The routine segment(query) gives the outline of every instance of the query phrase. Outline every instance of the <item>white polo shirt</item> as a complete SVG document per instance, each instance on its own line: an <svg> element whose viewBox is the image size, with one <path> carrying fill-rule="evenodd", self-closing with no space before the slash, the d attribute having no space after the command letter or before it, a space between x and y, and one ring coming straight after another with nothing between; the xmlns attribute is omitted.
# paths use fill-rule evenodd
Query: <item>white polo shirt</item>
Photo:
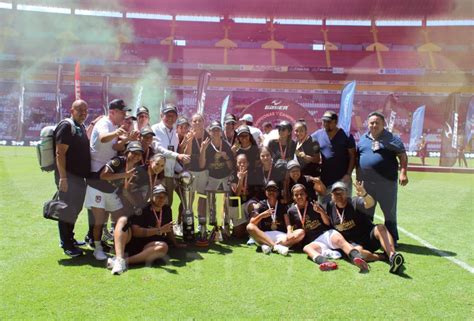
<svg viewBox="0 0 474 321"><path fill-rule="evenodd" d="M106 143L100 142L100 134L104 134L112 132L116 130L119 126L114 125L111 120L107 117L102 117L95 125L92 132L90 140L91 164L91 172L98 172L112 157L116 156L117 152L111 147L117 142L117 137Z"/></svg>
<svg viewBox="0 0 474 321"><path fill-rule="evenodd" d="M155 124L151 127L156 136L154 138L154 142L153 146L155 153L160 153L164 155L166 159L165 172L165 177L174 177L175 171L175 167L177 164L176 160L179 154L178 149L179 141L175 125L171 130L165 126L162 121L159 123Z"/></svg>

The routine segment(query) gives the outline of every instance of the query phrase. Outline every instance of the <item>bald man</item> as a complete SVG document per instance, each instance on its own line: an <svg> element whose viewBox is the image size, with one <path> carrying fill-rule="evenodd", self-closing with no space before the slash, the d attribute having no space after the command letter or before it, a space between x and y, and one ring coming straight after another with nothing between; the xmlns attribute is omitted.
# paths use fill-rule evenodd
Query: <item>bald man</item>
<svg viewBox="0 0 474 321"><path fill-rule="evenodd" d="M82 209L86 190L86 185L85 178L89 175L91 161L89 143L84 123L88 113L88 106L86 102L82 100L77 100L73 102L71 109L71 117L60 122L55 129L54 136L56 166L55 173L55 180L59 193L59 199L65 202L68 206L65 210L61 212L58 223L59 233L62 248L65 254L71 257L79 256L83 254L82 250L77 247L78 243L74 238L74 228L78 215Z"/></svg>

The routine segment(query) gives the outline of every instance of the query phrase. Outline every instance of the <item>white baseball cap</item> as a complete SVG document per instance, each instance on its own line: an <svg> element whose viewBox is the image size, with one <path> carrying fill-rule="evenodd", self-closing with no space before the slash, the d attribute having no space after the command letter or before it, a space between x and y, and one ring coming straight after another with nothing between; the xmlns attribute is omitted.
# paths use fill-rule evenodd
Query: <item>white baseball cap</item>
<svg viewBox="0 0 474 321"><path fill-rule="evenodd" d="M250 114L245 114L238 120L242 121L253 122L253 116Z"/></svg>

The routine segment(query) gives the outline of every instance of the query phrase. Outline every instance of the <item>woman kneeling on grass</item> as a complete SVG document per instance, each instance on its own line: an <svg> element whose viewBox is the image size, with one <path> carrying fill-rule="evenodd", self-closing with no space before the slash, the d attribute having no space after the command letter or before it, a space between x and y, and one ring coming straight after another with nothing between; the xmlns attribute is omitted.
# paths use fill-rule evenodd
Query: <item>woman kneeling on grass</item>
<svg viewBox="0 0 474 321"><path fill-rule="evenodd" d="M334 259L340 258L340 253L334 250L341 249L363 273L368 272L368 265L362 258L358 250L348 243L338 231L330 228L330 220L328 216L318 203L314 201L310 204L307 198L306 188L301 184L295 184L291 190L294 200L294 204L288 209L288 213L285 219L288 225L288 231L292 231L293 228L304 230L305 235L302 242L304 246L303 250L313 262L317 263L322 271L332 270L337 269L337 263L327 260L328 257Z"/></svg>
<svg viewBox="0 0 474 321"><path fill-rule="evenodd" d="M151 204L143 210L142 215L135 215L131 217L128 224L121 229L116 229L114 236L115 240L116 257L109 259L107 263L107 267L112 269L112 274L120 274L127 270L127 265L143 263L150 264L155 260L164 257L168 251L168 246L166 241L172 244L176 247L182 247L182 244L178 244L173 233L172 212L170 206L166 205L167 195L165 187L160 184L153 188L151 200ZM128 258L124 257L127 252Z"/></svg>

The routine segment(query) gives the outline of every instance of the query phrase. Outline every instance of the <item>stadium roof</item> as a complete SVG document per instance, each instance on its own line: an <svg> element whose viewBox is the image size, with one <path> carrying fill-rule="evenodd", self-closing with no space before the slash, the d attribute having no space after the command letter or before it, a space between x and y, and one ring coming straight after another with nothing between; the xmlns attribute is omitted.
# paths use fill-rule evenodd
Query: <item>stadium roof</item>
<svg viewBox="0 0 474 321"><path fill-rule="evenodd" d="M241 17L309 18L356 19L422 19L426 17L444 19L473 19L473 0L353 0L293 0L289 1L281 0L184 0L123 0L107 1L85 0L80 1L72 0L16 0L16 4L33 4L37 5L97 10L114 10L122 12L136 12L169 14ZM1 1L10 3L13 1Z"/></svg>

